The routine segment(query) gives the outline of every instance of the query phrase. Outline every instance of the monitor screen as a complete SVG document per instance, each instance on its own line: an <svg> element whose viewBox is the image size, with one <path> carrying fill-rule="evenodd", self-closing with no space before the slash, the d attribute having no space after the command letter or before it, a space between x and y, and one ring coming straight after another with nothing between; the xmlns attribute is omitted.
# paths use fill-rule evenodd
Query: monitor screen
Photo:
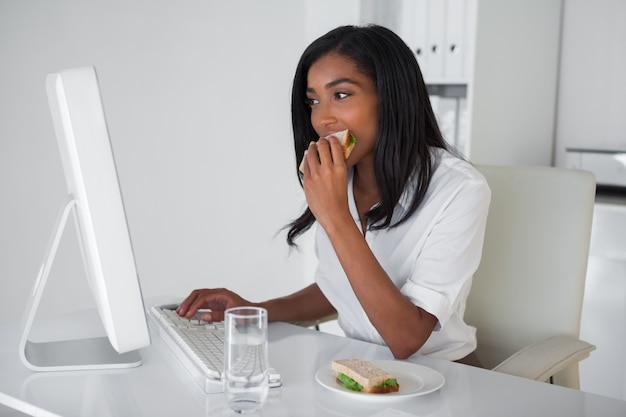
<svg viewBox="0 0 626 417"><path fill-rule="evenodd" d="M79 364L56 365L48 363L51 359L40 359L50 353L39 352L51 347L29 342L24 338L26 365L34 369L67 369L75 365L81 368L88 368L83 362L103 360L117 362L119 354L134 351L150 344L146 315L129 231L95 68L91 67L81 67L47 75L46 86L50 108L69 194L58 220L57 229L44 260L36 285L42 291L62 232L70 213L73 212L87 279L110 345L96 347L90 342L79 349L93 351L94 358L75 359ZM61 344L55 350L71 350L76 348ZM115 364L95 364L95 367L119 367ZM100 353L101 349L107 350L111 347L117 352ZM60 362L74 362L73 358L65 358ZM112 356L106 359L98 358L99 354ZM39 300L31 300L35 310ZM120 366L137 366L136 357L131 365Z"/></svg>

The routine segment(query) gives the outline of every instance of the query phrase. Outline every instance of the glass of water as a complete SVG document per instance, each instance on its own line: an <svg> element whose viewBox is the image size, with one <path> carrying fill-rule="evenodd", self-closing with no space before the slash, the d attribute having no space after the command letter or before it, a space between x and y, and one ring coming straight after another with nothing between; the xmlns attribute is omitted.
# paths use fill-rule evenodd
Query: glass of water
<svg viewBox="0 0 626 417"><path fill-rule="evenodd" d="M257 411L264 405L268 392L268 365L267 310L259 307L236 307L225 310L225 338L224 361L225 396L228 406L237 413Z"/></svg>

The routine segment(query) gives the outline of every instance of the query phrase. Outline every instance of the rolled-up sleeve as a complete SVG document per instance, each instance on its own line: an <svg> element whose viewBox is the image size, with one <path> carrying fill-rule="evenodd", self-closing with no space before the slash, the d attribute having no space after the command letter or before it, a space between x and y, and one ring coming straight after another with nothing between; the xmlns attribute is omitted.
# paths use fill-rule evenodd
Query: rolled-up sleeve
<svg viewBox="0 0 626 417"><path fill-rule="evenodd" d="M448 184L443 184L442 190L433 190L432 198L437 199L444 197L446 201L431 205L436 212L431 213L433 219L424 244L416 255L411 274L400 290L410 301L437 317L438 321L435 331L445 326L451 315L464 311L464 306L471 284L471 279L480 262L487 216L490 199L490 190L482 177L467 179L452 177L449 181L459 181L455 188ZM435 195L439 191L449 195Z"/></svg>

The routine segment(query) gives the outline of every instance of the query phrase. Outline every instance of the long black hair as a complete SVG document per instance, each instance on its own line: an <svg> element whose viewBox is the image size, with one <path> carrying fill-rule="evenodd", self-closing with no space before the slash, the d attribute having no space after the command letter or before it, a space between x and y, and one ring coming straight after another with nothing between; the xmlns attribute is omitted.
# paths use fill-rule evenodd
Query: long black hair
<svg viewBox="0 0 626 417"><path fill-rule="evenodd" d="M306 99L307 78L310 67L322 57L330 53L336 53L353 61L360 72L372 80L377 88L378 102L378 137L375 149L375 177L381 201L366 214L370 229L381 229L395 226L405 221L416 211L423 199L435 168L431 147L448 149L447 145L440 131L430 103L428 92L415 56L406 44L393 31L377 25L363 26L341 26L327 33L310 44L301 57L296 70L292 90L292 124L297 168L301 163L304 152L311 140L317 140L317 135L311 123L311 111ZM308 206L301 216L288 225L287 242L290 246L295 246L295 239L311 227L315 219ZM407 211L401 218L392 223L393 211L407 186L414 187L414 194ZM301 185L303 179L298 175Z"/></svg>

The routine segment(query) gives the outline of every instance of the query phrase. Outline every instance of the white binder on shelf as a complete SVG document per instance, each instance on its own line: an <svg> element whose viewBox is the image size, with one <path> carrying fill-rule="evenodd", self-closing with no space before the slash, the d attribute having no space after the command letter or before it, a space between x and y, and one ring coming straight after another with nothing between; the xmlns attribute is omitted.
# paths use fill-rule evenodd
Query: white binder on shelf
<svg viewBox="0 0 626 417"><path fill-rule="evenodd" d="M444 59L443 77L446 79L461 79L465 77L465 58L467 26L466 0L446 0L445 46L443 49Z"/></svg>
<svg viewBox="0 0 626 417"><path fill-rule="evenodd" d="M446 24L445 1L429 1L428 8L427 34L428 42L426 63L427 67L425 71L427 79L435 80L439 80L443 78L444 70L444 47L445 49L444 39Z"/></svg>
<svg viewBox="0 0 626 417"><path fill-rule="evenodd" d="M427 70L428 46L428 21L429 17L428 12L428 0L401 0L399 5L400 11L398 34L404 39L415 55L423 73Z"/></svg>

